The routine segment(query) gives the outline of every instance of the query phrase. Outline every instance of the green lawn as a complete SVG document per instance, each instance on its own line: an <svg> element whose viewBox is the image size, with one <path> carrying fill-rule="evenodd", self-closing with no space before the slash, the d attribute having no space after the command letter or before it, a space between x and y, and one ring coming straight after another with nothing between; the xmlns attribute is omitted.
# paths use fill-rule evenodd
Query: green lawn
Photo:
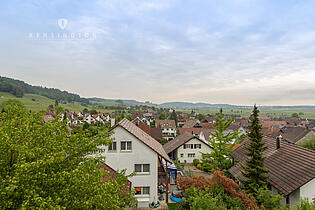
<svg viewBox="0 0 315 210"><path fill-rule="evenodd" d="M52 104L53 105L55 104L55 100L50 99L44 96L42 96L34 94L24 94L23 98L18 98L13 95L9 93L4 92L0 92L0 103L10 99L16 99L21 101L27 109L34 111L46 110L48 106ZM100 109L93 105L89 105L88 107L82 106L80 103L76 102L71 102L73 103L64 104L60 104L64 109L68 109L70 111L81 111L85 108L88 108L89 110L94 109L103 113L111 113L114 111L112 110L104 109Z"/></svg>

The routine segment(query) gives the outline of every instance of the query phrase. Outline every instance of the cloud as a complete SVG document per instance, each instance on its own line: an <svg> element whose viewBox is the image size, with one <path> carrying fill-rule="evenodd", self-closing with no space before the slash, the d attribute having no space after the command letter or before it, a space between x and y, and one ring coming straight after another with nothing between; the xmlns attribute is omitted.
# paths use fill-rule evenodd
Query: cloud
<svg viewBox="0 0 315 210"><path fill-rule="evenodd" d="M308 9L315 5L311 2L270 2L249 0L184 2L176 0L167 0L163 1L151 0L130 1L124 0L100 0L86 3L78 2L71 4L58 1L51 2L46 9L44 1L29 6L6 3L9 11L20 14L19 18L14 18L9 12L0 14L2 19L16 24L1 29L7 42L0 41L6 47L0 49L2 73L14 77L20 78L32 83L67 89L89 97L94 96L117 98L131 98L156 102L175 101L201 101L215 103L251 104L258 102L262 104L315 104L312 91L315 87L313 83L315 63L315 43L314 34L315 28L311 20L315 18L313 12ZM31 42L21 35L31 31L53 31L57 29L56 20L62 16L69 20L68 32L89 32L96 33L96 40L90 41ZM22 19L29 20L30 17L33 21L31 25L25 25ZM19 37L16 41L11 37L14 30ZM38 14L43 15L39 19Z"/></svg>

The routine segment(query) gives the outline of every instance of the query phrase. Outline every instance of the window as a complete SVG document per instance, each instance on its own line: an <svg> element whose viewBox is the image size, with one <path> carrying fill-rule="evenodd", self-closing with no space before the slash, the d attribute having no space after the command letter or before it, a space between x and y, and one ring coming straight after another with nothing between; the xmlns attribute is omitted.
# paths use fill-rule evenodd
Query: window
<svg viewBox="0 0 315 210"><path fill-rule="evenodd" d="M188 153L188 157L195 157L195 153Z"/></svg>
<svg viewBox="0 0 315 210"><path fill-rule="evenodd" d="M184 144L184 149L193 149L193 146L195 145L191 144Z"/></svg>
<svg viewBox="0 0 315 210"><path fill-rule="evenodd" d="M122 141L121 144L121 150L124 151L128 151L132 150L132 142L130 141Z"/></svg>
<svg viewBox="0 0 315 210"><path fill-rule="evenodd" d="M109 146L108 150L111 151L116 151L117 149L117 142L111 142L113 143Z"/></svg>
<svg viewBox="0 0 315 210"><path fill-rule="evenodd" d="M183 157L184 155L185 154L180 154L180 157Z"/></svg>
<svg viewBox="0 0 315 210"><path fill-rule="evenodd" d="M194 144L194 148L197 149L201 149L201 144Z"/></svg>
<svg viewBox="0 0 315 210"><path fill-rule="evenodd" d="M149 195L150 193L150 187L135 187L135 195Z"/></svg>
<svg viewBox="0 0 315 210"><path fill-rule="evenodd" d="M150 164L135 164L135 172L138 173L149 173L150 171Z"/></svg>

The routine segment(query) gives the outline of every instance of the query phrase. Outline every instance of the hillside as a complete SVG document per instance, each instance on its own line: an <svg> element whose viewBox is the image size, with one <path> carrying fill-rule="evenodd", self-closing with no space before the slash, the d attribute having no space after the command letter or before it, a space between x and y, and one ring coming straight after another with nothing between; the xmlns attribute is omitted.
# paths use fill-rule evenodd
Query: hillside
<svg viewBox="0 0 315 210"><path fill-rule="evenodd" d="M54 88L49 88L37 86L30 85L22 81L0 76L0 91L4 92L9 93L19 98L21 98L26 94L34 94L44 96L50 99L59 101L60 102L78 102L82 103L89 104L89 100L84 98L82 98L77 94L70 93L66 91L62 91L58 89Z"/></svg>

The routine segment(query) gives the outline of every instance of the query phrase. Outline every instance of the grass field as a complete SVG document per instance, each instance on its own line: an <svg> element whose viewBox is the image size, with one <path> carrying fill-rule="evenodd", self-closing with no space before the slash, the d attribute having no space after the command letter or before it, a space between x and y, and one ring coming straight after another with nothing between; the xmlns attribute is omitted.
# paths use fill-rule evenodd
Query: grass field
<svg viewBox="0 0 315 210"><path fill-rule="evenodd" d="M296 108L288 109L282 108L284 109L260 109L260 115L267 115L273 117L278 117L282 115L289 116L290 116L294 113L303 113L303 115L300 115L301 118L306 119L315 119L315 109L300 109ZM230 114L239 115L245 118L249 117L252 111L252 109L223 109L224 114ZM219 109L215 108L211 109L203 109L197 110L195 111L201 114L214 114L219 112ZM179 110L186 113L190 113L192 111L190 110Z"/></svg>
<svg viewBox="0 0 315 210"><path fill-rule="evenodd" d="M46 97L34 94L24 94L23 98L18 98L13 95L9 93L4 92L0 92L0 103L10 99L16 99L22 102L27 109L34 111L46 110L48 106L52 104L53 105L55 104L55 100L50 99ZM68 109L70 111L81 111L85 108L90 109L88 110L95 109L100 112L105 113L112 113L113 111L114 110L104 109L100 109L95 106L91 105L90 105L86 107L77 102L73 102L73 103L64 104L60 104L64 109ZM103 105L106 105L106 102L102 102Z"/></svg>
<svg viewBox="0 0 315 210"><path fill-rule="evenodd" d="M0 104L6 100L11 99L18 99L24 104L27 109L35 111L46 110L49 105L55 105L55 100L50 99L46 97L34 94L24 94L23 98L18 98L13 95L9 93L4 92L0 92ZM306 119L315 119L315 109L300 109L294 108L290 109L286 109L260 109L260 115L265 115L277 117L282 116L280 115L290 116L294 113L304 113L299 117ZM85 108L90 109L88 110L94 109L100 112L105 113L111 113L115 110L105 109L100 109L94 105L90 105L86 107L77 102L65 104L60 104L64 109L68 109L70 111L81 111ZM225 109L222 111L226 114L233 114L240 115L246 118L251 114L252 109ZM196 112L203 114L214 114L219 112L219 109L214 108L212 109L204 109L196 110ZM98 104L105 106L111 106L118 104L114 102L93 102L97 105ZM192 110L176 110L181 111L189 114Z"/></svg>

